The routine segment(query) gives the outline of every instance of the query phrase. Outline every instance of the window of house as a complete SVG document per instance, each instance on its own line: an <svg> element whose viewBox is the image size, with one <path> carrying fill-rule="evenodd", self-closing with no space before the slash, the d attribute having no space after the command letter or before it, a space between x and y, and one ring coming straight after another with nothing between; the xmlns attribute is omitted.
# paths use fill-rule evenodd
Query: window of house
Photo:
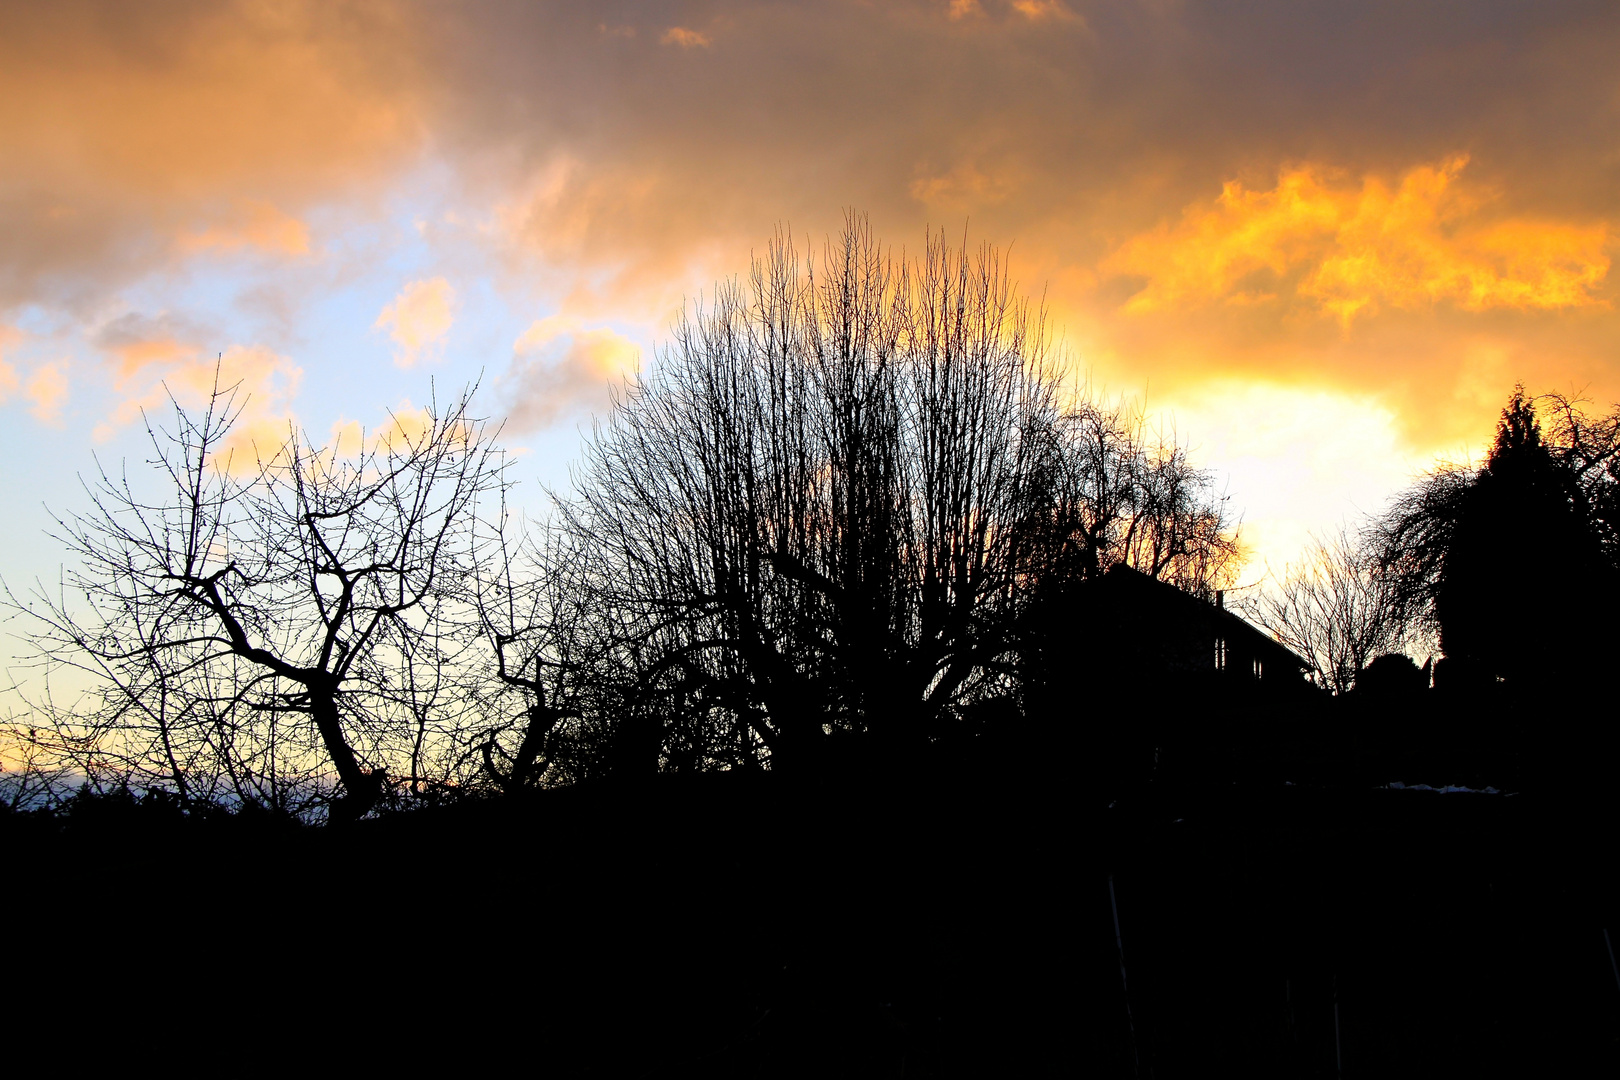
<svg viewBox="0 0 1620 1080"><path fill-rule="evenodd" d="M1214 642L1214 665L1216 670L1221 671L1227 670L1227 644L1224 638L1217 636Z"/></svg>
<svg viewBox="0 0 1620 1080"><path fill-rule="evenodd" d="M1256 680L1263 678L1263 662L1258 658L1253 659L1253 675Z"/></svg>

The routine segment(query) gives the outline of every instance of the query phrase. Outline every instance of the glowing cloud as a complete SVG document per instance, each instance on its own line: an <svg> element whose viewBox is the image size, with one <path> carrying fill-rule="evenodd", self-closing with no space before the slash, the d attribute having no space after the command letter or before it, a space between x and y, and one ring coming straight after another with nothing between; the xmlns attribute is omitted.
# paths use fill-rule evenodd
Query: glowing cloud
<svg viewBox="0 0 1620 1080"><path fill-rule="evenodd" d="M32 403L30 411L36 418L46 423L55 424L60 420L61 409L68 396L68 382L60 369L55 363L48 363L36 369L27 386L27 395Z"/></svg>
<svg viewBox="0 0 1620 1080"><path fill-rule="evenodd" d="M381 427L369 431L357 420L342 418L333 423L329 437L328 448L341 456L356 457L365 449L382 452L397 446L408 446L416 443L432 429L432 417L426 407L415 407L407 397L397 408L389 411L387 420Z"/></svg>
<svg viewBox="0 0 1620 1080"><path fill-rule="evenodd" d="M239 0L220 4L73 2L9 6L0 46L0 139L7 232L0 250L0 319L30 328L0 359L0 388L17 413L14 476L33 472L29 383L48 361L69 386L60 421L112 432L170 384L211 382L217 350L232 341L265 440L284 436L299 367L250 343L312 342L305 366L335 373L354 362L322 321L333 311L381 314L372 343L415 370L322 382L321 431L338 412L380 422L377 403L422 395L421 366L469 379L481 358L447 344L517 338L502 299L570 313L525 335L491 389L520 426L562 425L607 402L607 389L688 299L745 268L778 222L816 248L847 206L868 212L885 242L914 247L928 225L1008 247L1025 292L1049 299L1053 326L1083 363L1117 391L1200 402L1214 384L1254 382L1378 401L1413 455L1488 435L1504 395L1517 379L1620 399L1620 283L1610 271L1620 212L1611 127L1620 21L1599 5L1477 5L1466 20L1441 7L980 0L704 5L400 4L393 0ZM1182 413L1188 435L1209 449L1228 425L1254 430L1253 410L1299 411L1326 440L1354 419L1286 395ZM1287 516L1261 505L1255 470L1233 477L1253 523ZM184 308L204 326L170 314L97 321L133 308ZM1291 465L1305 452L1279 438L1275 460ZM1205 458L1266 456L1230 447Z"/></svg>
<svg viewBox="0 0 1620 1080"><path fill-rule="evenodd" d="M27 104L0 109L0 144L6 147L7 242L0 251L0 304L86 296L103 302L131 281L199 252L245 250L297 255L308 252L308 232L297 217L307 208L378 190L421 144L420 94L400 70L380 58L407 52L420 40L419 20L387 3L307 2L128 6L93 1L8 9L0 43L0 100Z"/></svg>
<svg viewBox="0 0 1620 1080"><path fill-rule="evenodd" d="M966 161L939 175L920 175L908 188L912 198L933 210L968 210L978 206L1003 202L1018 189L1018 178L1005 171L987 173L970 161Z"/></svg>
<svg viewBox="0 0 1620 1080"><path fill-rule="evenodd" d="M309 231L306 224L263 200L238 200L234 213L224 220L200 231L183 234L178 243L182 252L189 253L206 250L234 251L246 247L267 252L291 256L309 254Z"/></svg>
<svg viewBox="0 0 1620 1080"><path fill-rule="evenodd" d="M1032 21L1079 21L1079 16L1071 10L1060 0L1012 0L1011 8Z"/></svg>
<svg viewBox="0 0 1620 1080"><path fill-rule="evenodd" d="M508 405L508 425L517 432L542 429L569 415L607 407L611 389L638 370L640 353L636 343L609 328L583 328L576 319L557 316L536 321L515 341L513 364L497 383Z"/></svg>
<svg viewBox="0 0 1620 1080"><path fill-rule="evenodd" d="M392 340L399 346L394 357L396 365L406 368L413 366L419 359L432 357L442 345L454 321L455 292L444 277L408 283L391 304L385 306L373 325L374 329L388 329Z"/></svg>
<svg viewBox="0 0 1620 1080"><path fill-rule="evenodd" d="M100 443L112 437L118 428L137 421L143 412L166 408L170 396L188 409L203 405L214 388L236 387L242 414L225 448L238 469L251 466L260 450L266 452L284 442L303 371L290 359L262 346L233 345L221 353L212 354L200 344L208 331L168 312L152 318L131 313L112 321L96 335L95 342L113 362L113 389L120 399L110 415L96 427L91 438Z"/></svg>
<svg viewBox="0 0 1620 1080"><path fill-rule="evenodd" d="M214 336L212 331L180 315L164 311L152 317L131 311L104 324L92 337L92 344L117 361L116 378L121 383L126 382L143 369L153 365L164 366L193 360L204 352L203 342Z"/></svg>
<svg viewBox="0 0 1620 1080"><path fill-rule="evenodd" d="M660 37L660 43L666 45L674 45L684 49L697 48L708 48L712 43L711 38L705 33L687 28L677 26L668 28Z"/></svg>
<svg viewBox="0 0 1620 1080"><path fill-rule="evenodd" d="M1276 301L1289 293L1336 317L1346 328L1360 314L1372 314L1384 306L1412 311L1445 302L1474 313L1492 308L1565 308L1602 304L1591 292L1609 272L1607 224L1584 225L1519 219L1484 221L1485 197L1462 189L1456 181L1469 160L1459 155L1437 165L1412 168L1393 189L1374 176L1365 179L1359 189L1332 185L1329 170L1311 164L1282 170L1274 190L1252 192L1236 181L1227 182L1213 206L1189 206L1178 224L1167 224L1129 240L1102 264L1104 274L1146 277L1146 285L1125 304L1125 311L1138 315L1198 303L1254 304Z"/></svg>

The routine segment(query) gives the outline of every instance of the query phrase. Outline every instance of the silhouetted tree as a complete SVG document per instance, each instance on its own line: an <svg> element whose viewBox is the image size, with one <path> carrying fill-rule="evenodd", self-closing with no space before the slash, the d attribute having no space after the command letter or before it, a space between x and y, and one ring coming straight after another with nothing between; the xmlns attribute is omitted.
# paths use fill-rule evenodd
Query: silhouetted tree
<svg viewBox="0 0 1620 1080"><path fill-rule="evenodd" d="M1041 315L1016 296L996 250L954 251L932 236L917 259L893 258L853 216L817 267L779 234L744 289L733 281L678 325L674 342L590 440L563 518L585 556L597 603L620 619L621 653L636 674L634 701L680 702L683 731L635 728L642 755L685 742L691 759L813 768L829 745L854 737L885 760L894 761L955 730L967 709L1013 693L1020 623L1044 580L1093 573L1121 559L1142 561L1156 573L1206 581L1234 548L1218 505L1199 500L1208 483L1179 450L1148 446L1122 417L1085 405L1065 410Z"/></svg>
<svg viewBox="0 0 1620 1080"><path fill-rule="evenodd" d="M1617 595L1614 539L1616 418L1592 422L1577 403L1557 395L1539 401L1554 417L1554 441L1546 439L1536 405L1519 386L1504 409L1489 459L1481 470L1447 465L1398 498L1380 522L1381 565L1391 581L1393 602L1404 617L1435 629L1449 663L1520 684L1536 679L1590 679L1615 635L1609 613Z"/></svg>
<svg viewBox="0 0 1620 1080"><path fill-rule="evenodd" d="M1419 700L1430 685L1432 666L1427 661L1421 669L1408 655L1393 653L1378 656L1369 661L1357 676L1355 688L1364 699L1374 705L1406 704Z"/></svg>
<svg viewBox="0 0 1620 1080"><path fill-rule="evenodd" d="M1394 595L1395 584L1381 566L1376 543L1342 528L1326 539L1315 538L1299 563L1287 565L1280 580L1241 606L1245 613L1310 664L1314 680L1337 695L1349 691L1372 659L1399 646L1406 633Z"/></svg>
<svg viewBox="0 0 1620 1080"><path fill-rule="evenodd" d="M1122 402L1111 407L1083 399L1070 406L1059 421L1061 453L1056 457L1054 482L1048 496L1058 543L1056 564L1046 571L1047 585L1093 579L1120 563L1208 599L1230 580L1241 554L1225 496L1216 496L1210 474L1192 464L1187 448L1160 434L1151 434L1141 413Z"/></svg>
<svg viewBox="0 0 1620 1080"><path fill-rule="evenodd" d="M364 445L316 448L295 429L279 445L252 447L230 438L243 402L218 387L200 416L175 406L173 431L148 426L155 476L100 475L88 486L91 512L57 519L60 541L76 561L55 590L12 602L34 619L47 678L67 667L90 677L86 697L67 705L44 695L33 702L42 735L93 784L104 778L150 790L167 789L184 802L234 802L297 811L297 800L335 775L341 794L328 802L333 819L359 818L399 784L420 795L445 779L465 711L452 672L473 642L447 614L472 553L477 499L506 483L484 426L469 415L467 394L444 408L396 418L395 425Z"/></svg>
<svg viewBox="0 0 1620 1080"><path fill-rule="evenodd" d="M1544 444L1572 488L1572 501L1596 541L1606 565L1620 569L1620 406L1602 417L1589 414L1583 400L1552 392L1537 399L1537 410L1548 419Z"/></svg>
<svg viewBox="0 0 1620 1080"><path fill-rule="evenodd" d="M477 756L483 779L509 795L528 788L572 783L612 770L616 732L608 730L606 717L622 718L630 703L625 683L630 666L618 652L624 642L609 612L596 605L574 537L545 523L519 522L503 506L480 539L468 579L470 607L487 647L484 663L469 670L466 693L483 719L469 750Z"/></svg>

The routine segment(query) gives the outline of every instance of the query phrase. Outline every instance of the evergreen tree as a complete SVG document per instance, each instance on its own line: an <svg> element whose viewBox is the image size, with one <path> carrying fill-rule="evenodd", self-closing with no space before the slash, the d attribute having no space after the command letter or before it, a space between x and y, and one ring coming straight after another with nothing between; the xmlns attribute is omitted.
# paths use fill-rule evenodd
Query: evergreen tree
<svg viewBox="0 0 1620 1080"><path fill-rule="evenodd" d="M1483 469L1445 468L1400 498L1382 523L1383 563L1397 581L1395 593L1406 614L1437 629L1442 649L1452 667L1525 688L1552 681L1568 686L1588 683L1599 673L1613 644L1612 613L1618 572L1601 539L1601 491L1581 482L1575 448L1545 438L1536 403L1519 385L1502 413L1491 453ZM1551 398L1554 407L1569 407L1563 398Z"/></svg>

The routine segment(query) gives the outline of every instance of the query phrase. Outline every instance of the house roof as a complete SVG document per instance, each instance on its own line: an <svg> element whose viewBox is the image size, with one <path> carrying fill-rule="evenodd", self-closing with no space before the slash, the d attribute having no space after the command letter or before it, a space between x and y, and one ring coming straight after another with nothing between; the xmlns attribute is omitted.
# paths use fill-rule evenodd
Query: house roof
<svg viewBox="0 0 1620 1080"><path fill-rule="evenodd" d="M1305 671L1311 666L1291 650L1222 605L1213 604L1164 581L1122 564L1115 564L1098 583L1105 591L1131 604L1159 609L1161 618L1174 612L1176 617L1185 620L1207 621L1212 632L1273 664L1287 664Z"/></svg>

